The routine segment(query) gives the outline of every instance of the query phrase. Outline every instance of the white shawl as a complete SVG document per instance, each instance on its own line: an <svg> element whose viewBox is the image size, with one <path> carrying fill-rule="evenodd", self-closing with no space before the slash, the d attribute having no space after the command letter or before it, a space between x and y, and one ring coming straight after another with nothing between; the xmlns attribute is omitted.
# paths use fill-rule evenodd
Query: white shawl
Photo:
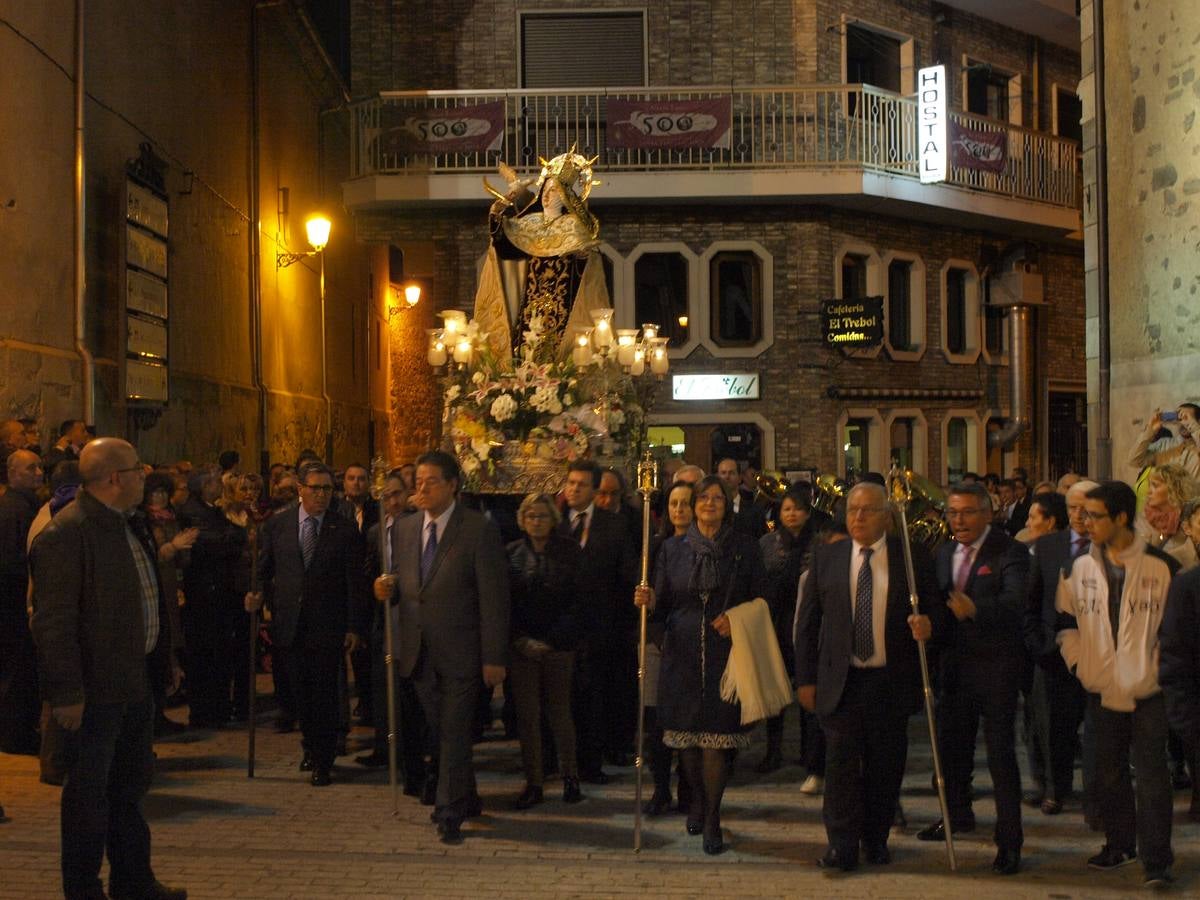
<svg viewBox="0 0 1200 900"><path fill-rule="evenodd" d="M732 648L720 685L720 695L723 700L741 703L741 724L746 725L775 715L791 703L793 696L790 681L786 672L767 604L762 597L733 607L725 611L730 623Z"/></svg>

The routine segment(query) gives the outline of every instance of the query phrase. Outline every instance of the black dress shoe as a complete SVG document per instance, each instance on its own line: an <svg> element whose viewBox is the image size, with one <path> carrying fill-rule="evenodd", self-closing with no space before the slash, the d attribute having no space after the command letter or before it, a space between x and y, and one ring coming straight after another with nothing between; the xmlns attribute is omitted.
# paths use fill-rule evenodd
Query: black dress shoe
<svg viewBox="0 0 1200 900"><path fill-rule="evenodd" d="M442 843L449 845L458 845L462 843L464 839L461 830L461 823L456 820L450 820L439 823L438 828Z"/></svg>
<svg viewBox="0 0 1200 900"><path fill-rule="evenodd" d="M436 803L437 785L437 777L427 777L422 788L420 799L421 804L427 806L432 806Z"/></svg>
<svg viewBox="0 0 1200 900"><path fill-rule="evenodd" d="M601 769L597 769L592 771L584 771L580 773L579 779L586 783L598 785L605 785L609 783L610 777Z"/></svg>
<svg viewBox="0 0 1200 900"><path fill-rule="evenodd" d="M1013 875L1019 873L1021 853L1019 848L1000 848L993 863L992 868L995 873L1002 875Z"/></svg>
<svg viewBox="0 0 1200 900"><path fill-rule="evenodd" d="M939 821L917 832L916 836L918 840L930 842L945 840L945 833L943 821ZM974 820L957 824L952 824L952 834L969 833L975 830Z"/></svg>
<svg viewBox="0 0 1200 900"><path fill-rule="evenodd" d="M727 847L720 832L715 836L705 836L703 840L703 849L705 854L710 855L718 855L724 852Z"/></svg>
<svg viewBox="0 0 1200 900"><path fill-rule="evenodd" d="M871 865L888 865L891 861L891 855L887 845L864 845L863 851L866 862Z"/></svg>
<svg viewBox="0 0 1200 900"><path fill-rule="evenodd" d="M831 847L822 857L817 860L817 864L820 868L848 872L854 871L858 865L857 858L851 854L841 852Z"/></svg>
<svg viewBox="0 0 1200 900"><path fill-rule="evenodd" d="M569 804L575 804L581 802L585 798L582 794L578 778L570 777L563 778L563 802Z"/></svg>
<svg viewBox="0 0 1200 900"><path fill-rule="evenodd" d="M519 795L514 803L514 807L519 810L528 809L536 805L541 804L544 800L544 791L541 786L527 785L523 792Z"/></svg>
<svg viewBox="0 0 1200 900"><path fill-rule="evenodd" d="M149 888L141 892L134 893L110 888L110 897L114 900L186 900L187 894L186 889L167 886L155 880ZM103 897L102 891L99 896Z"/></svg>
<svg viewBox="0 0 1200 900"><path fill-rule="evenodd" d="M387 754L374 751L366 755L356 756L355 762L365 767L372 768L377 768L387 766L389 762Z"/></svg>
<svg viewBox="0 0 1200 900"><path fill-rule="evenodd" d="M306 772L314 770L314 763L310 754L306 753L305 752L299 765L299 771Z"/></svg>
<svg viewBox="0 0 1200 900"><path fill-rule="evenodd" d="M332 781L329 769L324 767L315 768L311 777L311 784L315 787L322 787L331 785Z"/></svg>
<svg viewBox="0 0 1200 900"><path fill-rule="evenodd" d="M402 793L407 796L417 797L421 797L424 782L422 780L406 779L404 783Z"/></svg>
<svg viewBox="0 0 1200 900"><path fill-rule="evenodd" d="M671 808L672 802L672 798L669 792L665 792L655 791L652 797L643 805L643 813L652 817L660 816Z"/></svg>

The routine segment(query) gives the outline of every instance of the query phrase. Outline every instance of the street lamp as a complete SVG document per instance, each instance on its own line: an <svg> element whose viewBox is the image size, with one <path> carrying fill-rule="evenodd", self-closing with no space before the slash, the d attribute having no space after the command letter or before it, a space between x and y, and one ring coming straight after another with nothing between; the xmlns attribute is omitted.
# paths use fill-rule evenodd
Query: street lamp
<svg viewBox="0 0 1200 900"><path fill-rule="evenodd" d="M402 292L404 303L401 305L389 305L387 312L389 319L399 313L404 312L415 307L419 302L422 291L421 286L415 283L410 283L401 291L397 289L393 291L393 296L399 299Z"/></svg>
<svg viewBox="0 0 1200 900"><path fill-rule="evenodd" d="M305 222L306 235L312 250L304 252L277 252L277 268L285 268L307 257L318 256L320 260L320 277L319 282L320 304L322 395L325 403L326 419L325 463L332 466L333 456L332 406L327 383L326 297L325 282L325 262L324 251L329 239L331 228L331 220L321 215L312 215Z"/></svg>

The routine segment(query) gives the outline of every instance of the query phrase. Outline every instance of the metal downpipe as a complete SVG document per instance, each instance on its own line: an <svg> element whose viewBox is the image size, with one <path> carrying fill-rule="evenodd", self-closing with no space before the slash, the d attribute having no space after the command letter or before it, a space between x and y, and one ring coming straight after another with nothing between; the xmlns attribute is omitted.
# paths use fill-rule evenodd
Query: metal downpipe
<svg viewBox="0 0 1200 900"><path fill-rule="evenodd" d="M1007 448L1029 429L1031 420L1027 404L1027 385L1026 370L1028 363L1028 345L1030 309L1028 305L1021 304L1008 307L1010 331L1010 355L1009 364L1010 386L1010 415L1001 430L988 434L988 447Z"/></svg>
<svg viewBox="0 0 1200 900"><path fill-rule="evenodd" d="M85 97L84 78L84 0L75 0L75 25L76 37L75 60L74 124L74 345L82 364L82 418L89 427L95 426L95 361L86 341L86 285L84 107Z"/></svg>

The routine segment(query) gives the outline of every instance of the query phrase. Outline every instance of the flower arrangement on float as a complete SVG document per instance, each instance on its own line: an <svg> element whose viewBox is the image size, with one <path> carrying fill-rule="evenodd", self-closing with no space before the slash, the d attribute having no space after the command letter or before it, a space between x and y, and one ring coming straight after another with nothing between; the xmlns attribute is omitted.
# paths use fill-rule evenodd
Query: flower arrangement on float
<svg viewBox="0 0 1200 900"><path fill-rule="evenodd" d="M563 463L596 456L620 460L636 454L643 435L648 394L636 382L647 369L659 375L666 369L665 340L650 326L652 343L633 341L639 330L622 331L616 346L593 332L610 330L611 310L603 310L596 327L577 334L569 357L559 357L559 335L545 329L540 317L531 317L514 358L501 361L488 347L487 335L461 311L444 311L445 326L429 332L428 364L443 367L443 441L461 464L468 490L531 490L543 475L548 479L561 476Z"/></svg>

